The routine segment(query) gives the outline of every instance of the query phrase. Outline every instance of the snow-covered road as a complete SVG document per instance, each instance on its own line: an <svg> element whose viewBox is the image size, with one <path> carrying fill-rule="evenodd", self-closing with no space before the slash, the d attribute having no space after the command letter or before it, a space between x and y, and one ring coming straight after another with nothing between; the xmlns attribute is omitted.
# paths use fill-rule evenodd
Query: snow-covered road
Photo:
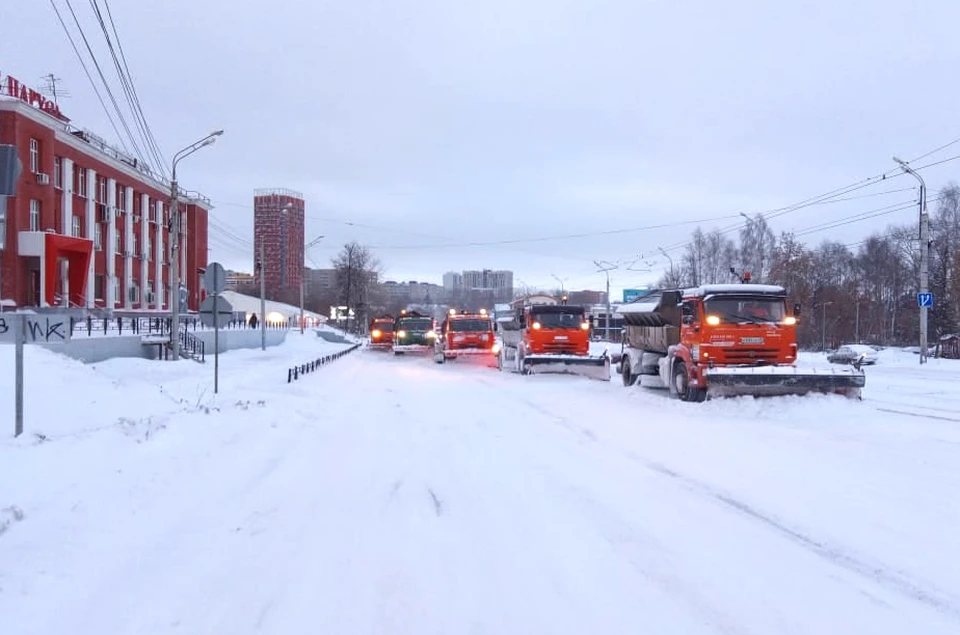
<svg viewBox="0 0 960 635"><path fill-rule="evenodd" d="M0 630L18 635L60 634L431 633L731 633L738 634L955 633L960 631L960 507L955 503L960 486L960 427L942 420L884 412L879 404L824 397L720 401L697 405L669 401L662 394L570 377L522 377L481 368L363 352L292 385L267 385L263 403L225 402L219 413L185 413L141 444L119 435L15 448L29 453L34 466L71 465L70 453L98 454L42 488L11 487L25 516L0 534Z"/></svg>

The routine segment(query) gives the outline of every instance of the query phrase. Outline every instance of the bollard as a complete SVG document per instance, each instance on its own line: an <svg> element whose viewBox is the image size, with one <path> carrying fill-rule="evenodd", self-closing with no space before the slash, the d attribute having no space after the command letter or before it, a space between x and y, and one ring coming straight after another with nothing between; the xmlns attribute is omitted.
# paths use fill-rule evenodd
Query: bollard
<svg viewBox="0 0 960 635"><path fill-rule="evenodd" d="M292 369L288 369L288 383L291 383L293 378L293 371Z"/></svg>

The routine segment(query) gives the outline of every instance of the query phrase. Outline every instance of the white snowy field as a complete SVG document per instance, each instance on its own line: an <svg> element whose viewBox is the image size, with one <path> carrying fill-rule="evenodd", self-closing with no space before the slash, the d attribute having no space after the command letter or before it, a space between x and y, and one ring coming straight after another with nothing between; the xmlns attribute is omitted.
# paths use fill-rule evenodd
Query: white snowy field
<svg viewBox="0 0 960 635"><path fill-rule="evenodd" d="M938 359L920 368L916 356L886 350L869 373L863 402L833 397L716 400L702 404L682 404L659 392L566 376L520 377L460 360L439 366L424 358L359 351L287 385L285 368L336 348L320 339L292 334L281 348L223 354L222 394L211 397L211 364L114 361L88 368L30 349L27 433L17 441L0 432L0 614L3 634L330 633L779 633L960 633L960 413L960 363ZM0 390L9 393L10 348L0 349Z"/></svg>

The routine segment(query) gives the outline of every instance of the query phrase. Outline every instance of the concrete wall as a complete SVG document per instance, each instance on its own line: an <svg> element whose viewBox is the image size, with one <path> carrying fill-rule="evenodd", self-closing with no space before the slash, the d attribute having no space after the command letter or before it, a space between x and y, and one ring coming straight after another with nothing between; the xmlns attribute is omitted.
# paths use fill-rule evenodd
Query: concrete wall
<svg viewBox="0 0 960 635"><path fill-rule="evenodd" d="M147 346L142 344L139 335L108 337L73 337L69 343L45 346L49 349L85 363L97 363L111 358L126 357L156 359L158 354L158 345ZM261 335L259 330L238 329L221 331L219 341L221 353L231 350L257 348L261 346ZM267 329L266 345L270 347L281 344L289 331L285 329ZM212 330L191 332L205 343L205 352L208 356L213 354L214 334Z"/></svg>

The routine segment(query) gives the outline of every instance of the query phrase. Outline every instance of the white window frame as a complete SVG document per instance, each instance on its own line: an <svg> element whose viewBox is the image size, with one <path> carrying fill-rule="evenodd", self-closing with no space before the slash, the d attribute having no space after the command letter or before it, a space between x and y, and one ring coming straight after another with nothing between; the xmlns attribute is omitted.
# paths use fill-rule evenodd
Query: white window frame
<svg viewBox="0 0 960 635"><path fill-rule="evenodd" d="M37 199L30 199L29 218L30 231L37 232L41 231L40 227L41 223L41 202Z"/></svg>
<svg viewBox="0 0 960 635"><path fill-rule="evenodd" d="M88 198L87 173L87 168L78 167L76 171L77 177L77 194L83 198Z"/></svg>
<svg viewBox="0 0 960 635"><path fill-rule="evenodd" d="M115 255L122 255L123 251L123 243L122 239L123 239L122 233L119 226L117 226L115 232Z"/></svg>
<svg viewBox="0 0 960 635"><path fill-rule="evenodd" d="M34 138L30 138L29 143L29 151L30 171L35 174L39 172L39 159L40 161L39 152L40 154L39 145L39 140Z"/></svg>
<svg viewBox="0 0 960 635"><path fill-rule="evenodd" d="M95 251L103 251L103 225L97 223L94 230L94 235Z"/></svg>
<svg viewBox="0 0 960 635"><path fill-rule="evenodd" d="M120 292L121 292L121 287L120 280L118 276L113 276L112 283L114 291L114 305L121 303L123 299L123 297Z"/></svg>
<svg viewBox="0 0 960 635"><path fill-rule="evenodd" d="M71 235L75 237L81 237L81 218L76 215L71 215Z"/></svg>
<svg viewBox="0 0 960 635"><path fill-rule="evenodd" d="M54 185L55 189L63 189L63 161L62 157L55 157L54 162Z"/></svg>

